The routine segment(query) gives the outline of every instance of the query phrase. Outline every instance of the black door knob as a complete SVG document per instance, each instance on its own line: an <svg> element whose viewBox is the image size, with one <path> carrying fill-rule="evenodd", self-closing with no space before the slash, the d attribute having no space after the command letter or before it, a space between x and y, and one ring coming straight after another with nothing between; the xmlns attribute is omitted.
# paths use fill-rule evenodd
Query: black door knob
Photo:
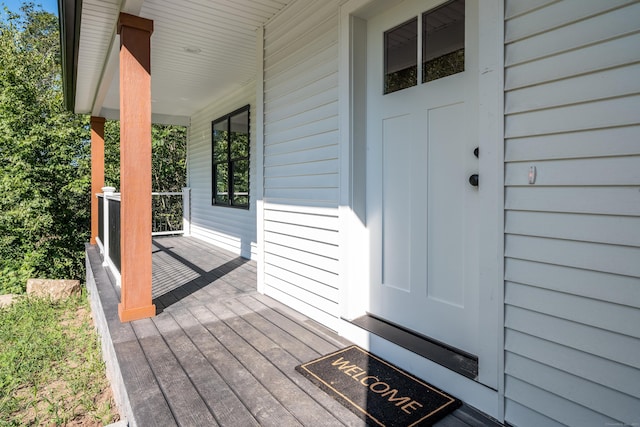
<svg viewBox="0 0 640 427"><path fill-rule="evenodd" d="M478 187L479 183L479 178L478 174L472 174L469 178L469 182L472 186L477 187Z"/></svg>

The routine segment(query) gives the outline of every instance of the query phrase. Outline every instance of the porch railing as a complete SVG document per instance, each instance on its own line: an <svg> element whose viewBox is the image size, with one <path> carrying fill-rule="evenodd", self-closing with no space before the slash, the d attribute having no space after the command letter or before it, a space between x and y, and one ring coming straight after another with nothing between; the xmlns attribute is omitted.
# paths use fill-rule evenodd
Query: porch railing
<svg viewBox="0 0 640 427"><path fill-rule="evenodd" d="M182 192L152 192L152 235L161 235L182 234L184 230L184 204L183 200L184 196L184 191Z"/></svg>
<svg viewBox="0 0 640 427"><path fill-rule="evenodd" d="M98 217L99 221L97 243L103 256L103 265L111 271L118 285L120 285L121 251L120 240L120 223L127 220L120 217L120 193L115 192L115 187L103 187L103 193L95 194L98 199ZM190 230L190 188L184 188L182 192L152 192L152 236L181 234L188 235Z"/></svg>
<svg viewBox="0 0 640 427"><path fill-rule="evenodd" d="M108 229L109 231L108 257L111 261L119 273L121 270L121 252L120 254L121 247L120 240L121 242L120 229L120 195L107 199L108 205Z"/></svg>

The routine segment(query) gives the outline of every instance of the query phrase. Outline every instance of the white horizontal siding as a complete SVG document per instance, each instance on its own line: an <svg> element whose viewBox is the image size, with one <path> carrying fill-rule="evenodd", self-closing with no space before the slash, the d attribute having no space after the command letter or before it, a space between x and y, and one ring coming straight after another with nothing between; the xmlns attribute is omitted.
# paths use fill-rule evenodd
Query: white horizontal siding
<svg viewBox="0 0 640 427"><path fill-rule="evenodd" d="M560 56L554 55L538 58L534 61L524 62L522 64L509 66L505 74L505 85L507 89L530 86L542 82L551 81L564 78L566 76L584 74L607 67L612 67L630 63L635 61L634 46L637 46L640 39L640 34L636 33L619 38L615 38L598 44L588 44L581 48L564 52Z"/></svg>
<svg viewBox="0 0 640 427"><path fill-rule="evenodd" d="M636 277L600 272L589 269L574 268L563 265L542 263L530 260L511 258L507 258L505 280L569 294L578 295L597 300L626 305L630 302L640 302L640 288Z"/></svg>
<svg viewBox="0 0 640 427"><path fill-rule="evenodd" d="M558 1L559 0L511 0L506 3L505 8L505 17L507 20L512 19L520 15L531 12L537 9L541 8Z"/></svg>
<svg viewBox="0 0 640 427"><path fill-rule="evenodd" d="M611 422L609 418L569 401L563 397L550 393L544 389L536 387L527 382L518 380L515 376L507 376L505 384L506 392L506 400L505 409L510 418L519 420L519 425L543 426L547 427L562 426L605 426ZM530 401L528 406L519 404L518 401Z"/></svg>
<svg viewBox="0 0 640 427"><path fill-rule="evenodd" d="M298 0L290 5L265 26L264 57L264 273L265 293L297 309L330 327L336 322L339 314L338 276L339 266L338 228L339 168L338 124L338 2Z"/></svg>
<svg viewBox="0 0 640 427"><path fill-rule="evenodd" d="M634 246L640 241L640 217L606 215L591 215L585 214L577 215L561 213L516 211L510 211L506 223L506 232L512 235L521 235L593 242L615 245Z"/></svg>
<svg viewBox="0 0 640 427"><path fill-rule="evenodd" d="M621 7L627 4L632 4L635 0L615 0L604 2L597 0L566 0L554 2L547 2L546 6L534 10L532 9L526 14L509 18L506 23L505 41L510 44L523 39L537 36L541 41L546 41L549 33L571 24L572 29L568 30L568 36L573 36L578 41L583 34L582 30L584 21L595 17L589 25L591 32L598 32L601 24L607 24L607 12ZM562 39L552 38L554 45L565 42ZM633 8L628 8L626 13L634 13ZM608 32L616 32L615 28L611 27ZM509 11L510 6L505 7ZM545 2L537 2L540 4Z"/></svg>
<svg viewBox="0 0 640 427"><path fill-rule="evenodd" d="M636 138L640 130L639 126L620 127L597 129L590 129L583 131L574 131L565 133L537 136L529 136L511 139L507 140L505 155L507 162L511 162L535 160L556 160L567 159L633 155L637 153L638 143Z"/></svg>
<svg viewBox="0 0 640 427"><path fill-rule="evenodd" d="M505 363L506 374L516 376L521 380L533 386L543 388L549 392L575 403L581 405L595 413L614 419L625 419L632 420L637 418L637 399L629 395L587 380L580 375L573 375L561 370L518 355L514 353L507 353ZM591 421L595 418L594 414L590 414ZM571 419L570 415L567 415L567 420Z"/></svg>
<svg viewBox="0 0 640 427"><path fill-rule="evenodd" d="M640 224L640 66L640 3L636 1L538 1L507 0L505 6L505 234L505 421L517 426L560 425L600 426L612 423L640 423ZM536 167L536 184L528 184L529 168Z"/></svg>
<svg viewBox="0 0 640 427"><path fill-rule="evenodd" d="M256 183L254 178L256 174L255 84L251 83L223 97L214 100L191 118L188 147L188 178L191 189L191 231L192 235L224 248L247 258L256 258ZM212 121L248 104L250 105L250 209L239 209L212 205L211 126Z"/></svg>
<svg viewBox="0 0 640 427"><path fill-rule="evenodd" d="M612 365L606 359L592 355L586 354L562 344L558 344L547 340L513 330L508 330L507 334L508 350L510 354L516 354L556 368L562 371L602 385L611 389L618 390L632 396L640 396L640 384L635 379L634 368L623 364Z"/></svg>

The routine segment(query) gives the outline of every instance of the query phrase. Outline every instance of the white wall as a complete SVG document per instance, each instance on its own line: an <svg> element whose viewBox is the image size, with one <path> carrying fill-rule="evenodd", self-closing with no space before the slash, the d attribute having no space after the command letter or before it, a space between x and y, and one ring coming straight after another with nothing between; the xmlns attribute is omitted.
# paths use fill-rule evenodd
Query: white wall
<svg viewBox="0 0 640 427"><path fill-rule="evenodd" d="M212 102L192 117L189 131L187 160L188 168L188 184L191 188L191 235L217 245L247 258L256 258L256 205L257 191L256 174L255 81ZM250 103L250 209L241 209L212 205L212 160L211 155L212 121Z"/></svg>
<svg viewBox="0 0 640 427"><path fill-rule="evenodd" d="M562 424L580 426L629 425L640 422L640 70L640 3L627 1L554 1L506 0L505 101L506 213L505 262L505 353L506 421L518 426L548 426ZM533 165L537 171L537 181L531 186L527 175Z"/></svg>
<svg viewBox="0 0 640 427"><path fill-rule="evenodd" d="M505 389L505 421L517 426L633 424L640 421L640 210L640 3L636 1L563 0L507 0L505 7ZM264 27L264 225L263 271L265 293L337 330L340 316L338 282L340 264L338 207L340 183L338 81L338 0L332 1L295 1ZM251 210L245 211L211 206L211 121L249 102L252 106L252 173L255 177L255 88L251 84L238 92L217 101L192 118L189 141L189 177L193 193L192 234L244 254L255 253L256 231L255 215L256 183L251 181ZM537 170L536 184L527 184L531 165Z"/></svg>
<svg viewBox="0 0 640 427"><path fill-rule="evenodd" d="M339 314L338 276L339 266L338 233L339 168L338 125L338 1L298 2L291 5L265 26L264 35L264 275L265 293L282 301L330 327L334 324Z"/></svg>

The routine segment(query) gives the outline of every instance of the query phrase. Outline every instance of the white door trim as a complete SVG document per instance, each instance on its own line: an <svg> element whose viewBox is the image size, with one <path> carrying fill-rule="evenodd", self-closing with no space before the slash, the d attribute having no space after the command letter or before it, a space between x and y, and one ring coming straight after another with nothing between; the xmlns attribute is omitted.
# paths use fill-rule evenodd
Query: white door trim
<svg viewBox="0 0 640 427"><path fill-rule="evenodd" d="M264 132L264 27L262 26L256 29L256 65L258 78L256 80L256 110L254 122L256 139L256 174L255 178L256 184L256 205L256 222L257 278L257 291L261 293L265 293L264 274L265 267L264 260L264 252L265 250L264 237Z"/></svg>
<svg viewBox="0 0 640 427"><path fill-rule="evenodd" d="M483 0L479 10L480 40L478 57L479 83L479 101L478 123L480 143L480 153L479 162L481 174L479 213L482 217L490 219L479 231L479 238L481 250L479 254L479 270L480 292L479 311L481 330L493 332L493 336L487 338L485 346L480 355L494 351L496 355L494 360L480 361L479 380L486 384L495 381L492 385L503 395L504 391L504 184L504 17L504 0Z"/></svg>
<svg viewBox="0 0 640 427"><path fill-rule="evenodd" d="M481 182L479 211L483 218L487 218L487 226L480 228L479 313L480 330L486 331L487 335L482 337L479 352L479 382L497 391L495 404L481 409L499 419L504 417L504 313L504 118L503 111L504 63L503 44L504 0L483 0L479 13L480 37L479 44L479 133ZM366 27L366 21L358 16L366 17L381 5L390 4L390 0L348 0L340 8L339 61L339 89L341 157L340 193L341 267L340 273L341 315L348 320L364 313L364 306L359 302L368 300L369 268L368 251L361 250L369 245L365 210L366 166L362 163L366 157L366 138L364 126L366 111L358 101L366 89L362 78L357 78L363 71L363 47L366 42L361 30ZM437 384L469 402L477 401L472 394L478 391L477 387L454 387L460 391L450 389L447 385L462 384L466 382L454 377L459 375L451 372L449 381L442 377L447 384ZM343 332L357 341L356 332L346 325ZM399 359L406 359L406 355L399 355ZM376 341L369 337L370 344Z"/></svg>

